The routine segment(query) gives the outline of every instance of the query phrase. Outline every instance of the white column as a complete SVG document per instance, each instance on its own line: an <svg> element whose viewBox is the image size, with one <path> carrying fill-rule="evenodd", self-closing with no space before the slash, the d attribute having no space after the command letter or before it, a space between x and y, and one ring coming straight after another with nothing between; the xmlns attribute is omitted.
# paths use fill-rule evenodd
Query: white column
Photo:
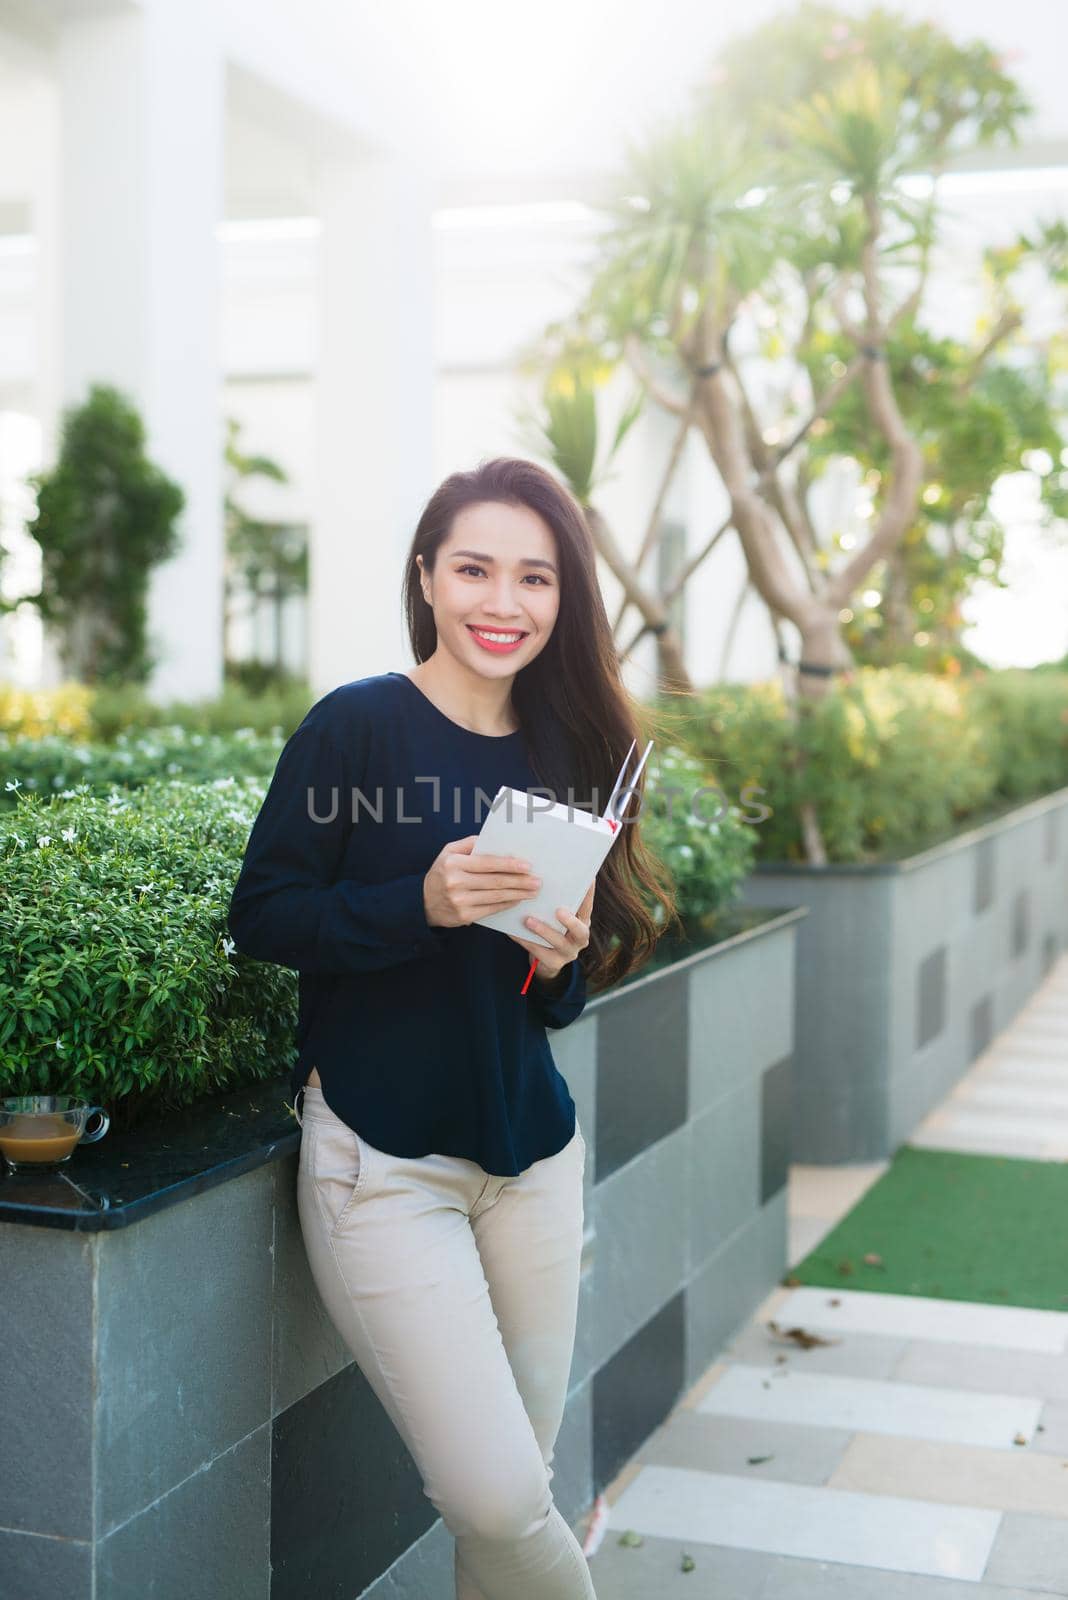
<svg viewBox="0 0 1068 1600"><path fill-rule="evenodd" d="M149 690L156 699L213 695L221 684L222 524L217 224L222 212L224 73L217 0L143 0L139 8L63 21L59 56L62 94L62 397L65 405L82 401L91 381L111 382L129 393L146 422L149 454L184 490L180 553L153 571L147 630L160 658Z"/></svg>
<svg viewBox="0 0 1068 1600"><path fill-rule="evenodd" d="M431 201L423 177L398 157L377 155L329 161L320 169L321 265L316 400L318 454L316 496L311 535L308 628L309 673L316 698L345 681L407 666L411 658L403 626L400 590L404 560L421 510L432 489L432 404L433 394Z"/></svg>

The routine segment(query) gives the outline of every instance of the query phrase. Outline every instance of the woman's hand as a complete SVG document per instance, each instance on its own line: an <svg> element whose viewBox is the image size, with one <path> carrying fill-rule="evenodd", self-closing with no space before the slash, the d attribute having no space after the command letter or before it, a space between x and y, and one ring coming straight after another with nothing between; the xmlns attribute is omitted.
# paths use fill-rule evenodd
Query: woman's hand
<svg viewBox="0 0 1068 1600"><path fill-rule="evenodd" d="M517 858L472 852L477 834L446 843L424 878L424 908L429 925L448 927L469 924L482 915L509 908L536 893L542 882L530 872L529 863Z"/></svg>
<svg viewBox="0 0 1068 1600"><path fill-rule="evenodd" d="M542 945L527 941L511 934L507 935L539 961L534 978L552 979L590 943L590 921L596 885L596 878L591 884L576 913L572 914L563 907L557 907L556 915L567 928L565 933L533 916L526 917L524 922L540 935L552 942L554 948L551 952Z"/></svg>

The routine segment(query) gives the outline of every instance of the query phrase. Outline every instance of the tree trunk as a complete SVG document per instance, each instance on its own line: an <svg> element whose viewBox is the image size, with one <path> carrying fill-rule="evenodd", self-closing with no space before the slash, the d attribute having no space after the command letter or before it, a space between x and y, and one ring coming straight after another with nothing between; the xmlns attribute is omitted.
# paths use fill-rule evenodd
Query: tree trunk
<svg viewBox="0 0 1068 1600"><path fill-rule="evenodd" d="M606 519L594 505L588 504L583 507L595 546L623 588L627 598L640 612L645 627L658 633L658 663L666 692L693 694L694 689L685 664L679 635L668 619L666 608L660 599L646 590L629 560L625 557Z"/></svg>

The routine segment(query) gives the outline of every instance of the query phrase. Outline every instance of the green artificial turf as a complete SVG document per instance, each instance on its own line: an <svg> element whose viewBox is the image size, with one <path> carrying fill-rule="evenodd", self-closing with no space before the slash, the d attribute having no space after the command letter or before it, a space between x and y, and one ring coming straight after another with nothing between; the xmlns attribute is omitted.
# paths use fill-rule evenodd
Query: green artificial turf
<svg viewBox="0 0 1068 1600"><path fill-rule="evenodd" d="M888 1169L820 1243L784 1277L783 1282L1068 1311L1068 1162L1041 1161L903 1146L896 1152ZM866 1254L880 1257L879 1262L864 1262Z"/></svg>

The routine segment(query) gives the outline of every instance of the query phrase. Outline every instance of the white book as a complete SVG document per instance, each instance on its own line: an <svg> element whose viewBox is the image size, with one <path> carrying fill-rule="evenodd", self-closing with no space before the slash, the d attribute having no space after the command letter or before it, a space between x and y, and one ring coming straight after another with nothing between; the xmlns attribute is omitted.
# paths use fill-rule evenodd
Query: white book
<svg viewBox="0 0 1068 1600"><path fill-rule="evenodd" d="M563 934L567 931L555 916L560 905L576 913L622 827L618 812L625 809L625 799L616 807L617 797L623 792L623 776L635 744L632 740L603 816L561 803L550 803L547 797L504 786L497 791L471 853L513 857L531 862L532 875L541 879L541 888L511 907L475 918L476 922L549 949L555 948L524 923L532 915ZM649 741L634 775L635 783L653 746Z"/></svg>

